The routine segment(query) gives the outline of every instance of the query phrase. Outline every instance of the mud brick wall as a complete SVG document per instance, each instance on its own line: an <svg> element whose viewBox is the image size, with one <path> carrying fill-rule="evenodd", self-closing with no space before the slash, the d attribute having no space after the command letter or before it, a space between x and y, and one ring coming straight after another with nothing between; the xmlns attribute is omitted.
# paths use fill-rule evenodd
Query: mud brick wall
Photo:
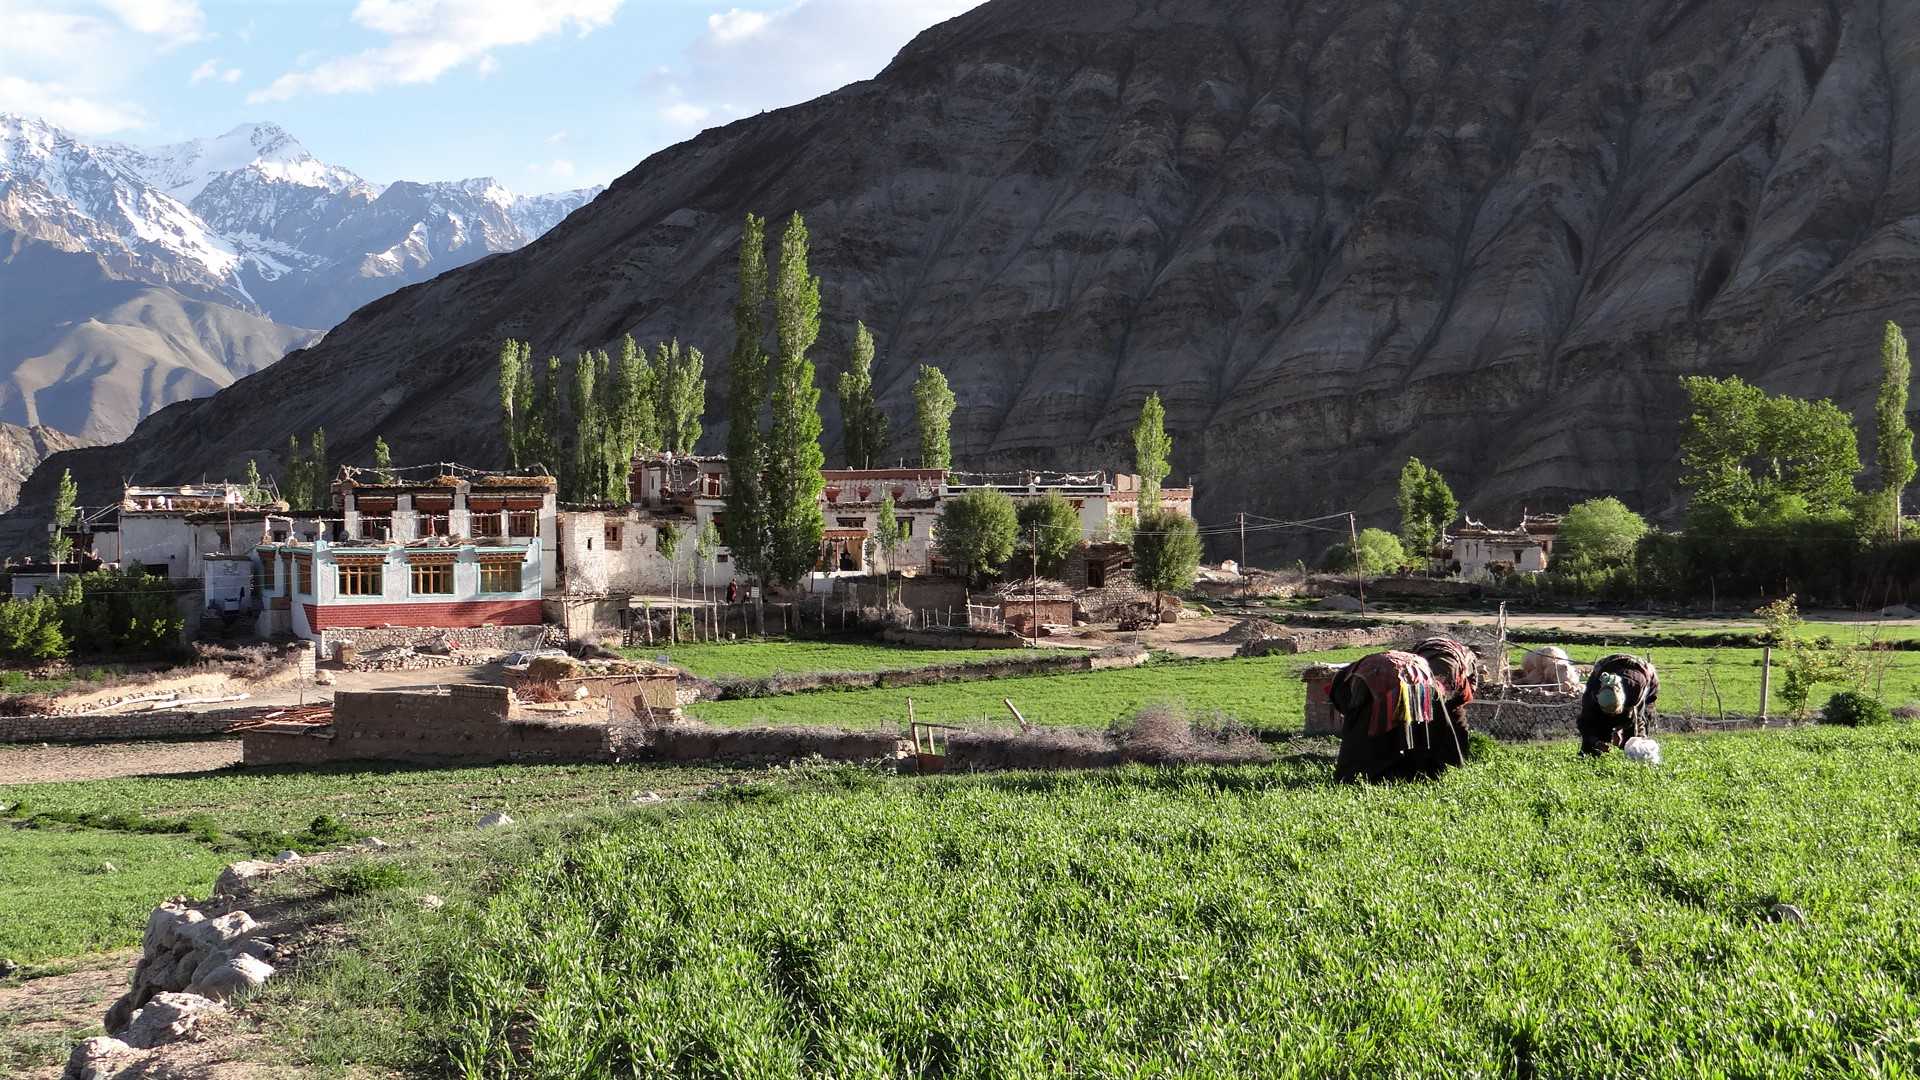
<svg viewBox="0 0 1920 1080"><path fill-rule="evenodd" d="M313 733L291 734L257 730L242 733L243 761L247 766L276 765L307 765L322 764L338 760L334 753L331 729Z"/></svg>
<svg viewBox="0 0 1920 1080"><path fill-rule="evenodd" d="M867 761L892 756L901 746L900 736L894 731L845 731L826 729L780 728L712 728L696 724L672 724L647 730L643 745L634 748L637 756L653 760L674 761L785 761L815 756L838 761Z"/></svg>
<svg viewBox="0 0 1920 1080"><path fill-rule="evenodd" d="M131 740L166 737L222 735L234 723L234 717L223 712L154 711L119 715L97 716L54 715L0 716L0 743L63 741Z"/></svg>
<svg viewBox="0 0 1920 1080"><path fill-rule="evenodd" d="M796 674L777 674L764 679L732 679L716 683L710 697L721 700L772 696L826 689L900 688L944 683L989 680L1022 676L1092 671L1141 666L1150 659L1145 649L1122 647L1098 653L1079 651L1045 652L1023 657L976 663L962 662L895 671L869 672L831 672Z"/></svg>

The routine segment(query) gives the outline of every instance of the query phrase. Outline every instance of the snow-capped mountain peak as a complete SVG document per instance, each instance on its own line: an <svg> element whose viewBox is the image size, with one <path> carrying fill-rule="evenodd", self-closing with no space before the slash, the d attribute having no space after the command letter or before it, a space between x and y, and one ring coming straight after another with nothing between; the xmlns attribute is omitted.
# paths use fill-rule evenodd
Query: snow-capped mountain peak
<svg viewBox="0 0 1920 1080"><path fill-rule="evenodd" d="M530 242L601 191L595 188L533 196L518 196L491 177L376 187L345 168L322 162L277 124L245 123L215 137L144 147L108 142L88 143L35 118L0 113L0 226L98 255L117 272L239 306L296 326L327 327L379 296L489 253L512 250Z"/></svg>

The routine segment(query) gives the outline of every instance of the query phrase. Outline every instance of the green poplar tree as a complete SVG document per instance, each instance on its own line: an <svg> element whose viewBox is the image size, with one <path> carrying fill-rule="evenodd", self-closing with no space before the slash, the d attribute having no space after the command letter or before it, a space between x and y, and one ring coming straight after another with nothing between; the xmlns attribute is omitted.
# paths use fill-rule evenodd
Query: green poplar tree
<svg viewBox="0 0 1920 1080"><path fill-rule="evenodd" d="M704 358L698 349L690 347L684 350L676 339L668 343L662 343L656 348L654 368L656 372L656 403L655 410L662 449L678 454L692 454L702 432L702 418L705 408Z"/></svg>
<svg viewBox="0 0 1920 1080"><path fill-rule="evenodd" d="M499 394L502 411L502 435L511 467L518 468L520 464L519 457L523 442L519 424L520 415L529 403L521 396L523 383L529 363L530 346L526 343L508 339L503 341L499 355Z"/></svg>
<svg viewBox="0 0 1920 1080"><path fill-rule="evenodd" d="M1907 418L1907 404L1911 371L1907 340L1898 325L1890 321L1885 324L1881 351L1882 379L1875 403L1876 430L1875 459L1880 479L1878 515L1884 523L1880 531L1899 539L1901 533L1901 494L1917 472L1913 448L1913 431Z"/></svg>
<svg viewBox="0 0 1920 1080"><path fill-rule="evenodd" d="M604 460L599 403L595 388L597 360L591 351L580 353L576 358L570 391L575 430L573 460L568 481L563 487L572 501L597 502L603 498Z"/></svg>
<svg viewBox="0 0 1920 1080"><path fill-rule="evenodd" d="M945 376L937 367L922 364L913 387L913 393L920 448L921 468L934 469L950 469L952 459L950 435L951 417L957 403Z"/></svg>
<svg viewBox="0 0 1920 1080"><path fill-rule="evenodd" d="M391 484L395 482L395 474L392 468L390 451L382 436L376 436L373 447L373 468L377 478L382 484ZM250 481L256 478L250 475Z"/></svg>
<svg viewBox="0 0 1920 1080"><path fill-rule="evenodd" d="M326 509L330 495L330 477L327 465L326 442L324 428L316 428L310 438L310 449L307 460L309 482L309 509Z"/></svg>
<svg viewBox="0 0 1920 1080"><path fill-rule="evenodd" d="M67 534L67 529L73 525L77 516L77 486L72 478L70 469L65 469L58 485L52 509L52 531L49 542L50 561L55 565L57 575L60 564L66 562L72 553L73 541Z"/></svg>
<svg viewBox="0 0 1920 1080"><path fill-rule="evenodd" d="M243 492L243 498L248 505L253 506L264 504L266 500L266 493L263 479L256 460L250 458L245 475L245 488Z"/></svg>
<svg viewBox="0 0 1920 1080"><path fill-rule="evenodd" d="M819 332L819 280L808 273L808 232L797 211L790 219L782 237L774 293L775 328L778 350L770 382L772 419L764 468L773 578L791 585L816 565L825 525L819 499L823 486L824 454L820 446L821 424L814 364L805 356Z"/></svg>
<svg viewBox="0 0 1920 1080"><path fill-rule="evenodd" d="M847 368L840 377L838 392L842 415L843 437L848 468L872 469L884 451L887 434L887 419L878 406L873 389L872 368L875 352L873 339L864 322L858 322Z"/></svg>
<svg viewBox="0 0 1920 1080"><path fill-rule="evenodd" d="M289 434L284 469L286 477L284 494L291 509L308 509L311 504L309 476L309 469L297 436Z"/></svg>
<svg viewBox="0 0 1920 1080"><path fill-rule="evenodd" d="M735 342L729 361L728 380L729 428L727 441L729 474L726 541L739 568L754 580L765 581L769 576L769 514L764 475L766 448L760 425L761 410L767 395L767 358L763 348L767 271L765 257L764 220L750 213L745 218L740 243L737 298L734 310Z"/></svg>
<svg viewBox="0 0 1920 1080"><path fill-rule="evenodd" d="M1156 510L1159 506L1159 495L1161 484L1170 471L1170 456L1173 442L1164 427L1164 409L1157 393L1151 393L1144 402L1133 435L1136 453L1136 469L1141 479L1139 502L1142 512Z"/></svg>

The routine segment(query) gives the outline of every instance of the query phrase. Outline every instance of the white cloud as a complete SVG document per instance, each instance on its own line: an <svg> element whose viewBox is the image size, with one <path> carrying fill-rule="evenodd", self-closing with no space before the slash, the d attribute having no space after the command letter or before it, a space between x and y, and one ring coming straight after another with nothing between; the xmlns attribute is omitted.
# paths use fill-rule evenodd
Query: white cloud
<svg viewBox="0 0 1920 1080"><path fill-rule="evenodd" d="M162 38L170 46L198 40L204 35L205 16L196 0L100 0L102 6L115 15L129 28L139 33Z"/></svg>
<svg viewBox="0 0 1920 1080"><path fill-rule="evenodd" d="M193 70L189 77L190 84L196 85L202 82L216 79L222 82L230 84L237 82L242 76L242 71L237 68L221 68L218 58L211 58L204 61Z"/></svg>
<svg viewBox="0 0 1920 1080"><path fill-rule="evenodd" d="M726 12L709 15L707 21L710 36L718 43L730 45L752 37L766 27L775 15L766 12L752 11L735 8Z"/></svg>
<svg viewBox="0 0 1920 1080"><path fill-rule="evenodd" d="M681 101L662 106L659 111L661 117L669 123L680 128L699 128L713 114L713 110L707 107Z"/></svg>
<svg viewBox="0 0 1920 1080"><path fill-rule="evenodd" d="M583 36L609 24L621 0L360 0L351 17L358 25L387 37L386 44L350 55L331 58L281 75L266 87L247 95L250 104L288 100L298 95L364 92L386 85L431 83L450 70L473 64L483 75L494 69L493 49L525 44L571 29Z"/></svg>
<svg viewBox="0 0 1920 1080"><path fill-rule="evenodd" d="M756 8L733 7L708 15L705 33L690 47L684 66L662 74L667 84L656 89L658 115L668 124L687 130L802 101L876 74L920 31L976 6L981 0L793 0L785 5Z"/></svg>
<svg viewBox="0 0 1920 1080"><path fill-rule="evenodd" d="M545 137L545 143L549 145L558 145L568 140L570 134L565 130L558 130Z"/></svg>
<svg viewBox="0 0 1920 1080"><path fill-rule="evenodd" d="M137 106L92 97L56 82L38 82L11 75L0 75L0 111L35 115L55 125L80 134L94 135L111 133L142 126L146 120Z"/></svg>

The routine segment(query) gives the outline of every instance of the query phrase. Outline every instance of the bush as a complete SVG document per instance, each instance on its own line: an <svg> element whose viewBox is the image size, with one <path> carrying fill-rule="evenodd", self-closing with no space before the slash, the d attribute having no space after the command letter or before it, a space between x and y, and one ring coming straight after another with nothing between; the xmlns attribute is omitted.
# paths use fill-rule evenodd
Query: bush
<svg viewBox="0 0 1920 1080"><path fill-rule="evenodd" d="M402 887L413 882L412 874L395 862L362 859L334 868L320 878L322 885L336 894L347 896L361 896Z"/></svg>
<svg viewBox="0 0 1920 1080"><path fill-rule="evenodd" d="M1891 722L1892 715L1884 704L1872 696L1857 691L1845 691L1832 695L1819 718L1821 723L1852 727L1876 725Z"/></svg>
<svg viewBox="0 0 1920 1080"><path fill-rule="evenodd" d="M1468 735L1465 751L1466 759L1470 762L1483 762L1491 759L1500 752L1500 745L1497 740L1485 732L1471 731Z"/></svg>

